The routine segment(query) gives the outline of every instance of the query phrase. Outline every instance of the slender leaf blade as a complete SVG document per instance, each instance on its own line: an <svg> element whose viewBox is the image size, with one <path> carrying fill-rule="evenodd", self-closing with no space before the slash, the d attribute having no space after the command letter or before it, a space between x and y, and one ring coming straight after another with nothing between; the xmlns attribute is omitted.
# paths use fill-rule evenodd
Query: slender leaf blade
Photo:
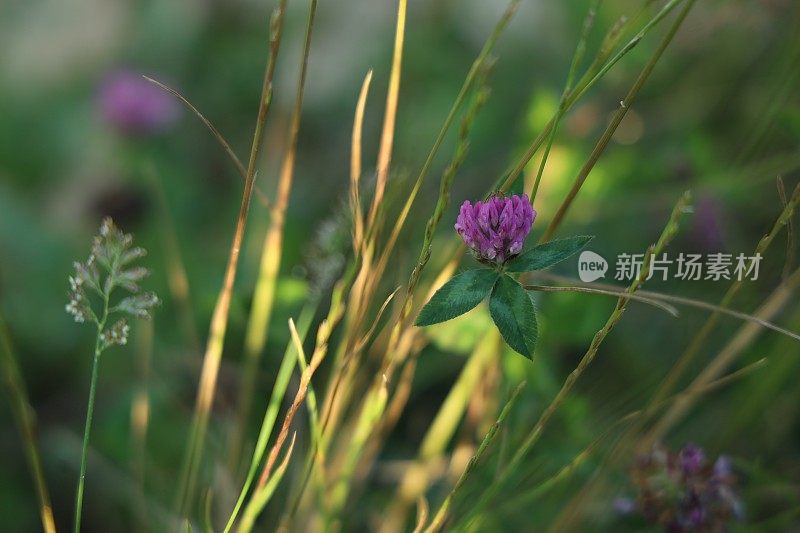
<svg viewBox="0 0 800 533"><path fill-rule="evenodd" d="M508 275L504 275L496 281L490 300L490 313L504 340L514 350L532 360L538 334L538 327L533 303L527 291L515 280Z"/></svg>
<svg viewBox="0 0 800 533"><path fill-rule="evenodd" d="M467 271L455 276L439 289L421 311L414 325L427 326L446 321L466 313L475 307L488 296L499 276L499 272L489 269L477 269Z"/></svg>
<svg viewBox="0 0 800 533"><path fill-rule="evenodd" d="M566 238L554 240L538 245L514 258L506 263L506 271L511 272L527 272L544 269L554 265L573 255L586 246L593 236L574 236Z"/></svg>

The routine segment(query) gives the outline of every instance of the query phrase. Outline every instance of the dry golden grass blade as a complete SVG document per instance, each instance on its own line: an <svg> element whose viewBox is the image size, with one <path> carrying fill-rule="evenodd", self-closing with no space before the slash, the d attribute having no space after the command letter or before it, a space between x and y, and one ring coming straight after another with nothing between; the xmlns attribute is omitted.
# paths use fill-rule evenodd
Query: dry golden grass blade
<svg viewBox="0 0 800 533"><path fill-rule="evenodd" d="M398 287L385 299L377 312L370 329L355 343L354 351L359 352L362 350L373 336L386 309L400 289L400 287Z"/></svg>
<svg viewBox="0 0 800 533"><path fill-rule="evenodd" d="M271 20L270 35L270 54L265 71L259 103L259 107L246 175L242 199L230 250L222 287L218 295L212 316L201 373L187 448L179 480L176 506L179 517L186 517L193 504L196 481L202 456L211 408L213 403L232 296L245 227L256 174L256 169L262 145L263 131L272 98L272 84L282 33L287 0L281 0Z"/></svg>
<svg viewBox="0 0 800 533"><path fill-rule="evenodd" d="M362 169L362 136L365 107L373 72L369 70L363 81L356 108L354 118L351 146L350 203L354 226L353 247L356 254L360 254L364 236L364 222L360 197L359 186Z"/></svg>
<svg viewBox="0 0 800 533"><path fill-rule="evenodd" d="M305 400L312 376L322 362L327 352L327 344L331 333L332 327L327 319L320 324L315 350L307 367L302 373L300 383L295 397L285 416L284 421L275 443L269 454L263 470L258 482L256 491L262 488L269 478L279 452L288 435L292 422L297 411Z"/></svg>
<svg viewBox="0 0 800 533"><path fill-rule="evenodd" d="M420 533L423 531L428 518L429 512L429 505L427 500L424 496L420 496L417 502L417 516L415 530L414 528L413 533Z"/></svg>
<svg viewBox="0 0 800 533"><path fill-rule="evenodd" d="M377 214L382 202L390 168L393 144L400 84L406 20L407 0L399 0L398 7L393 57L382 132L377 164L377 178L375 192L369 214L367 226L375 237L377 233L375 226L377 220Z"/></svg>
<svg viewBox="0 0 800 533"><path fill-rule="evenodd" d="M241 533L247 533L251 531L258 516L270 500L287 469L290 461L296 440L296 432L294 432L284 458L270 479L263 487L256 490L244 511L242 519L237 531Z"/></svg>
<svg viewBox="0 0 800 533"><path fill-rule="evenodd" d="M274 303L276 286L282 258L282 248L286 215L294 174L297 147L311 44L317 1L311 0L307 19L303 52L301 58L300 71L291 118L288 147L282 164L276 196L270 212L270 225L263 244L259 272L245 335L244 353L237 413L237 421L233 431L229 452L231 464L237 464L252 406L258 366L267 341L267 336Z"/></svg>

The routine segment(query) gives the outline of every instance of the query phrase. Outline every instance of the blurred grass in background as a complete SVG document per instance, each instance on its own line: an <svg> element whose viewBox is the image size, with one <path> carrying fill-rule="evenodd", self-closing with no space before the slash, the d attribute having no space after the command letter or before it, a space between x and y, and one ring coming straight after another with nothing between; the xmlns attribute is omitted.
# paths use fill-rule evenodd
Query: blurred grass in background
<svg viewBox="0 0 800 533"><path fill-rule="evenodd" d="M132 350L110 351L103 359L84 515L85 530L120 531L136 528L137 471L145 481L146 499L167 514L186 438L207 326L219 287L241 191L242 179L204 127L182 107L177 122L155 135L125 135L104 120L98 99L104 82L120 69L152 76L181 91L222 131L240 157L248 152L265 55L270 2L254 1L7 0L0 5L0 312L6 321L36 415L44 464L58 525L69 525L90 361L90 332L74 327L64 308L71 259L84 256L99 219L109 214L149 250L150 287L167 296L172 253L179 252L186 270L190 314L171 297L155 312L152 353L147 353L147 327L138 323ZM695 214L686 218L671 251L749 253L783 208L774 183L782 175L790 192L800 169L800 8L790 0L711 0L698 2L582 189L562 233L596 234L592 249L608 258L641 251L656 237L675 199L687 188L694 192ZM362 77L372 67L375 76L364 123L365 166L372 175L391 60L395 2L319 2L277 297L252 416L252 441L289 335L286 323L310 297L319 255L325 255L347 196L352 116ZM667 437L676 447L689 440L741 460L748 517L755 521L786 512L786 524L798 525L800 392L792 378L800 366L798 344L770 332L761 335L744 354L743 364L766 357L769 364L733 385L711 394ZM439 232L444 244L460 202L480 196L553 116L588 2L524 1L494 53L498 58L490 82L492 95L475 121L469 155L455 183L450 206ZM705 313L687 309L677 321L644 306L632 306L519 476L553 474L619 417L643 404L686 346ZM415 177L472 61L507 3L499 0L442 0L410 3L391 181ZM400 480L394 467L414 458L425 431L464 364L464 357L490 328L486 311L476 310L465 319L432 329L433 344L420 358L409 403L344 524L352 531L374 526ZM502 402L514 383L527 378L528 386L508 420L508 427L529 428L609 313L614 301L574 293L538 296L540 339L534 364L511 353L486 378L503 382ZM646 38L565 118L552 149L537 202L536 237L542 232L621 98L659 40ZM254 197L232 308L209 444L218 453L233 427L243 339L269 211ZM305 20L305 4L290 1L258 186L272 200L287 136ZM0 518L8 532L38 528L37 502L10 410L3 408L0 429ZM437 195L437 178L428 177L385 281L387 287L404 283L417 255L419 238ZM592 470L588 468L533 506L510 506L495 511L508 531L551 522ZM785 233L762 263L759 281L746 284L734 307L752 313L785 273ZM597 14L596 27L607 29L624 13L637 29L658 2L609 0ZM717 302L728 286L721 282L652 282L647 288ZM139 456L130 416L146 376L150 400L145 456ZM725 317L689 373L695 375L742 324ZM794 331L800 327L800 309L794 299L774 321ZM486 432L485 424L467 423L457 441L471 442ZM594 31L587 46L597 49L604 31ZM535 158L525 173L530 184L539 165ZM574 262L556 270L574 277ZM447 159L433 163L436 177ZM452 153L452 138L442 152Z"/></svg>

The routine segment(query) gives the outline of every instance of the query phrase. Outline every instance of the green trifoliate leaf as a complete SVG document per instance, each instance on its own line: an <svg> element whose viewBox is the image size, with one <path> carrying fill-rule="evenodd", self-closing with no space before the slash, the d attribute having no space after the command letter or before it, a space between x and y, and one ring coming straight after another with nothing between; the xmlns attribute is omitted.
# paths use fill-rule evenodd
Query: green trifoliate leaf
<svg viewBox="0 0 800 533"><path fill-rule="evenodd" d="M466 313L475 307L488 296L499 276L496 271L489 269L477 269L464 272L454 277L439 289L421 311L414 325L427 326L446 321Z"/></svg>
<svg viewBox="0 0 800 533"><path fill-rule="evenodd" d="M489 308L493 320L507 344L516 351L532 360L538 334L538 329L534 306L529 294L517 281L507 275L502 275L495 284L490 300Z"/></svg>
<svg viewBox="0 0 800 533"><path fill-rule="evenodd" d="M507 272L528 272L547 268L573 255L582 249L594 236L574 236L566 238L554 240L538 245L531 249L524 252L505 264Z"/></svg>

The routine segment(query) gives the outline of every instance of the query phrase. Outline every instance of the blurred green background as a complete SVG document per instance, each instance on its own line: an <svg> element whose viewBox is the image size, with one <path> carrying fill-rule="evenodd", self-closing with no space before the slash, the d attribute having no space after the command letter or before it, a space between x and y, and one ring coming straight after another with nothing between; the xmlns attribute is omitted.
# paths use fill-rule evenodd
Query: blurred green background
<svg viewBox="0 0 800 533"><path fill-rule="evenodd" d="M154 274L147 284L165 300L150 325L135 323L132 346L103 355L84 516L85 531L131 531L136 472L143 473L149 498L170 509L179 461L185 444L205 335L222 275L243 185L236 171L200 122L183 108L177 122L152 135L126 135L104 118L99 101L104 80L119 70L150 75L179 90L215 123L243 159L249 150L267 46L267 25L273 3L259 0L4 0L0 5L0 311L7 322L38 421L40 442L58 525L70 525L91 358L92 328L74 324L64 310L72 260L85 258L100 218L109 214L150 253L145 262ZM658 234L676 198L691 188L696 205L669 251L750 253L782 209L774 181L781 175L791 192L800 169L800 5L792 0L704 0L697 3L585 185L560 233L596 234L592 249L608 258L621 253L641 253ZM374 80L365 118L365 168L374 167L393 43L395 1L321 0L312 45L294 188L290 201L278 301L258 388L264 399L289 335L285 325L309 294L310 263L346 198L353 110L364 74L374 68ZM793 377L800 367L798 343L766 331L745 351L741 364L768 357L767 367L707 397L669 436L670 443L698 442L714 455L724 452L748 465L741 481L750 520L788 512L785 524L800 525L800 392ZM438 243L448 242L459 203L481 196L554 114L588 1L525 0L498 46L489 100L477 119L466 163L457 177ZM554 471L586 446L607 425L644 402L681 353L707 313L687 309L678 320L635 304L605 345L528 466L531 471ZM398 182L415 177L475 55L506 5L500 0L410 1L392 176ZM581 355L613 306L613 300L577 294L539 296L541 338L535 364L509 355L504 370L509 384L527 376L530 384L509 426L528 428ZM354 530L367 528L394 490L379 464L413 458L421 437L464 362L464 355L486 321L480 313L435 335L435 343L422 354L409 406L382 453L372 487L348 521ZM539 197L534 237L540 234L620 101L657 44L664 26L651 33L566 117L553 148ZM269 212L255 196L236 287L212 431L212 450L231 427L242 341ZM272 198L287 135L307 6L291 0L257 185ZM0 522L5 531L33 531L39 527L34 493L11 412L0 406ZM423 188L386 281L388 287L407 280L454 141L449 139ZM781 280L788 257L784 232L761 264L760 280L747 283L733 307L751 313ZM624 13L637 29L661 4L637 0L607 0L598 14L588 50L596 50L606 30ZM131 432L132 401L146 376L152 401L146 458L135 457ZM167 284L173 234L188 276L192 316L185 322ZM567 485L535 509L509 509L505 524L512 531L552 517L576 485ZM728 286L720 282L654 281L647 288L717 302ZM742 323L724 318L689 374L705 366ZM774 320L788 329L800 330L800 308L794 299ZM156 339L151 357L143 353L148 333ZM575 277L574 260L556 270Z"/></svg>

